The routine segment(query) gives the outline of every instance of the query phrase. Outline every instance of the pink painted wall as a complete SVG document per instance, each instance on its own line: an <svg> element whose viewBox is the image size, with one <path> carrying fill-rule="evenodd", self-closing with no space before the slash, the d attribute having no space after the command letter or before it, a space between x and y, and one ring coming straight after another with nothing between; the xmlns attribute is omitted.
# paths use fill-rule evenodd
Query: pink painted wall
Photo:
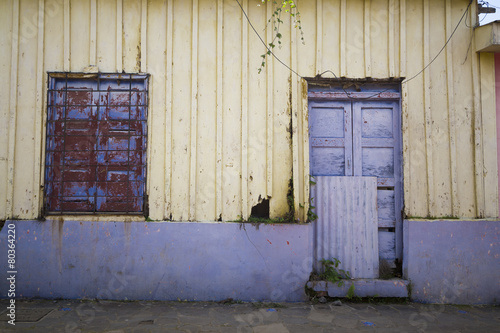
<svg viewBox="0 0 500 333"><path fill-rule="evenodd" d="M496 102L496 111L497 133L497 158L499 169L499 190L500 188L500 53L495 53L495 80ZM500 194L499 196L499 208L500 206Z"/></svg>

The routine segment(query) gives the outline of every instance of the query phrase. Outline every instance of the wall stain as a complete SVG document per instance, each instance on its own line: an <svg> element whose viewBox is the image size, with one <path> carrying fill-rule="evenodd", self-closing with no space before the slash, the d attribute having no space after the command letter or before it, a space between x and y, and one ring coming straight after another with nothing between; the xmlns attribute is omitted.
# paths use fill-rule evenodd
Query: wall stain
<svg viewBox="0 0 500 333"><path fill-rule="evenodd" d="M137 46L136 67L135 70L138 74L140 72L141 66L141 47L139 43Z"/></svg>

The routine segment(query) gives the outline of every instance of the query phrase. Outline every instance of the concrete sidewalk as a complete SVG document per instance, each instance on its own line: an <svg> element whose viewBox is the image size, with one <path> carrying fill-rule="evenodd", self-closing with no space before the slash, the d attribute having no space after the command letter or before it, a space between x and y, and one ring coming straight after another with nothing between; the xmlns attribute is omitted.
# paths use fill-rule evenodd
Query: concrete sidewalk
<svg viewBox="0 0 500 333"><path fill-rule="evenodd" d="M7 308L10 300L2 299L1 303L0 332L62 332L66 333L89 332L106 332L111 333L134 332L250 332L260 333L305 332L362 332L366 331L393 332L499 332L500 322L500 307L495 306L429 305L410 303L354 303L344 302L340 305L334 303L316 304L311 302L295 303L255 303L173 302L135 301L131 302L111 301L49 300L17 300L15 326L8 323Z"/></svg>

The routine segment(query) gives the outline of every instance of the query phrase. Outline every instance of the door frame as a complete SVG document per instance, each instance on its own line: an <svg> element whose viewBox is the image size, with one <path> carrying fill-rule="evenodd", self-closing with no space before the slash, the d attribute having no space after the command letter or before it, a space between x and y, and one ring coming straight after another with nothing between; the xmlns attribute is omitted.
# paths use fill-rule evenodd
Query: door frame
<svg viewBox="0 0 500 333"><path fill-rule="evenodd" d="M394 79L353 79L339 78L333 79L311 78L307 80L307 111L309 114L310 102L319 101L349 101L353 102L366 101L393 101L398 103L399 115L397 118L397 129L400 134L395 143L396 154L395 155L395 179L394 190L395 194L396 224L394 229L395 235L395 257L398 264L402 264L403 256L403 230L404 208L404 192L403 155L402 108L402 78ZM307 126L307 145L310 147L310 139L309 126ZM309 170L311 161L309 157ZM310 148L307 152L310 154Z"/></svg>

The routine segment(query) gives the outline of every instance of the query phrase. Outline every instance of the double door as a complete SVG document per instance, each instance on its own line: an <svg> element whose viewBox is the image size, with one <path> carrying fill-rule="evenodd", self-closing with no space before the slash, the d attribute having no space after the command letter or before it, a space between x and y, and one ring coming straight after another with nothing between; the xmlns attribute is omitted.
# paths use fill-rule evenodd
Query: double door
<svg viewBox="0 0 500 333"><path fill-rule="evenodd" d="M402 232L402 221L401 212L402 208L401 145L400 105L399 100L309 100L310 170L312 176L358 176L377 177L377 210L379 234L379 257L391 263L402 256L401 236Z"/></svg>

